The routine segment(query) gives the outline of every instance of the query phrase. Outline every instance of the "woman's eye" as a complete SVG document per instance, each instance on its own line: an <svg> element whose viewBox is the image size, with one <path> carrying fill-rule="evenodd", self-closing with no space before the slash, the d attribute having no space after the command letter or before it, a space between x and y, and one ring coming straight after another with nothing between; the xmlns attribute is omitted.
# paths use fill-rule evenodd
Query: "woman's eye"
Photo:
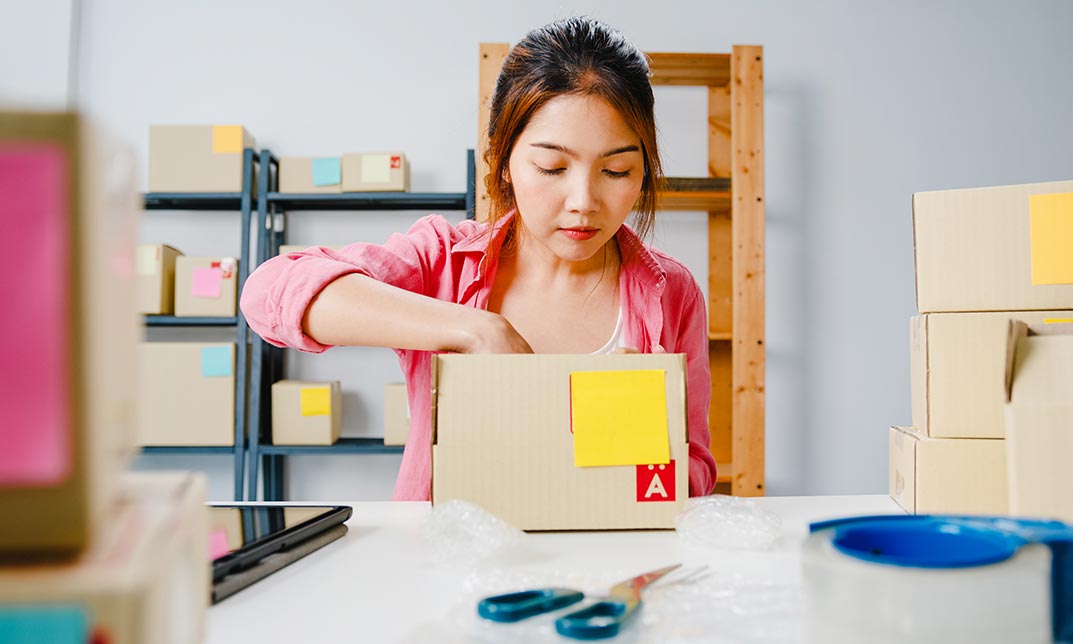
<svg viewBox="0 0 1073 644"><path fill-rule="evenodd" d="M629 176L631 172L628 170L619 172L608 169L603 170L609 177L616 178L625 178Z"/></svg>
<svg viewBox="0 0 1073 644"><path fill-rule="evenodd" d="M565 168L554 168L550 169L546 168L537 165L535 166L540 174L547 175L553 175L551 176L562 174L565 170Z"/></svg>

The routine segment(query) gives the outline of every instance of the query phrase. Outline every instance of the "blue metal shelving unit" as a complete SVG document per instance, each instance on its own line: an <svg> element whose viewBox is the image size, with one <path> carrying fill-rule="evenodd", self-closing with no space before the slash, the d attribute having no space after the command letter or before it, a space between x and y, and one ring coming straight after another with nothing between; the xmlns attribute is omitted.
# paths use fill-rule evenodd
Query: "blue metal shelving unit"
<svg viewBox="0 0 1073 644"><path fill-rule="evenodd" d="M432 210L437 211L466 211L468 217L473 219L475 211L475 163L473 150L468 150L466 155L467 173L466 191L459 193L397 193L292 194L278 192L278 161L269 150L261 150L259 164L262 171L256 203L259 220L258 264L276 255L286 240L286 219L288 211ZM251 356L251 378L248 451L250 466L246 499L257 499L259 478L263 479L263 499L272 501L285 500L285 456L296 454L329 455L348 454L397 454L403 452L401 447L385 446L380 438L342 438L332 446L284 446L271 444L271 385L284 377L284 350L270 345L255 336Z"/></svg>
<svg viewBox="0 0 1073 644"><path fill-rule="evenodd" d="M232 454L234 462L234 500L242 500L244 491L247 426L247 393L250 383L246 379L249 339L248 327L242 314L240 310L235 317L200 317L146 316L145 325L152 327L235 327L236 339L234 446L148 446L143 448L143 454ZM238 297L251 269L250 261L251 221L255 204L253 192L254 178L254 163L260 162L251 148L243 151L242 193L148 193L144 195L144 210L237 211L241 214L241 247L239 260Z"/></svg>

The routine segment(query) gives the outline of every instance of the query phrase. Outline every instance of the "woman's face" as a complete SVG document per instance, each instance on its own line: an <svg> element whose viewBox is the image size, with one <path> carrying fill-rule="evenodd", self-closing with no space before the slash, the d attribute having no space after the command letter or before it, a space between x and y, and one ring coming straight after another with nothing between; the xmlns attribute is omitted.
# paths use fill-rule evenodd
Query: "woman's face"
<svg viewBox="0 0 1073 644"><path fill-rule="evenodd" d="M551 100L536 112L517 140L508 160L508 179L512 185L519 215L526 230L524 244L533 242L559 259L570 262L603 261L603 256L596 257L601 248L614 236L633 208L639 196L643 180L644 164L640 139L612 106L601 98L582 95L562 95Z"/></svg>

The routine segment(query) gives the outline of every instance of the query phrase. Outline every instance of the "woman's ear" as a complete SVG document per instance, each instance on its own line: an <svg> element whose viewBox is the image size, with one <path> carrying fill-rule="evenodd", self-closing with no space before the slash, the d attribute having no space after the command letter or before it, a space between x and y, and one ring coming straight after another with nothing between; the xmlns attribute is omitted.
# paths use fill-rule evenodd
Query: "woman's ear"
<svg viewBox="0 0 1073 644"><path fill-rule="evenodd" d="M502 179L505 183L510 184L511 180L509 171L509 167L504 167L502 174Z"/></svg>

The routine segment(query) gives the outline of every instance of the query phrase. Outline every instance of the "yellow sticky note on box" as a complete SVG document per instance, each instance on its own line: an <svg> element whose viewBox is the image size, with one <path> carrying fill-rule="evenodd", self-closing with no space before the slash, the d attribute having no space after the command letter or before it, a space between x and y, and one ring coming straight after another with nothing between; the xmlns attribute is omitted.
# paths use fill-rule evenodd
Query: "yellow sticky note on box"
<svg viewBox="0 0 1073 644"><path fill-rule="evenodd" d="M1073 193L1053 193L1055 194L1032 195L1029 199L1032 285L1050 285L1073 284Z"/></svg>
<svg viewBox="0 0 1073 644"><path fill-rule="evenodd" d="M243 150L243 130L241 126L233 125L215 125L213 128L213 154L232 153L241 153Z"/></svg>
<svg viewBox="0 0 1073 644"><path fill-rule="evenodd" d="M330 387L305 387L301 389L300 394L301 416L325 416L331 414L331 394Z"/></svg>
<svg viewBox="0 0 1073 644"><path fill-rule="evenodd" d="M571 420L574 439L574 460L577 467L649 464L667 464L670 460L666 398L666 375L664 370L630 370L626 371L571 372Z"/></svg>

